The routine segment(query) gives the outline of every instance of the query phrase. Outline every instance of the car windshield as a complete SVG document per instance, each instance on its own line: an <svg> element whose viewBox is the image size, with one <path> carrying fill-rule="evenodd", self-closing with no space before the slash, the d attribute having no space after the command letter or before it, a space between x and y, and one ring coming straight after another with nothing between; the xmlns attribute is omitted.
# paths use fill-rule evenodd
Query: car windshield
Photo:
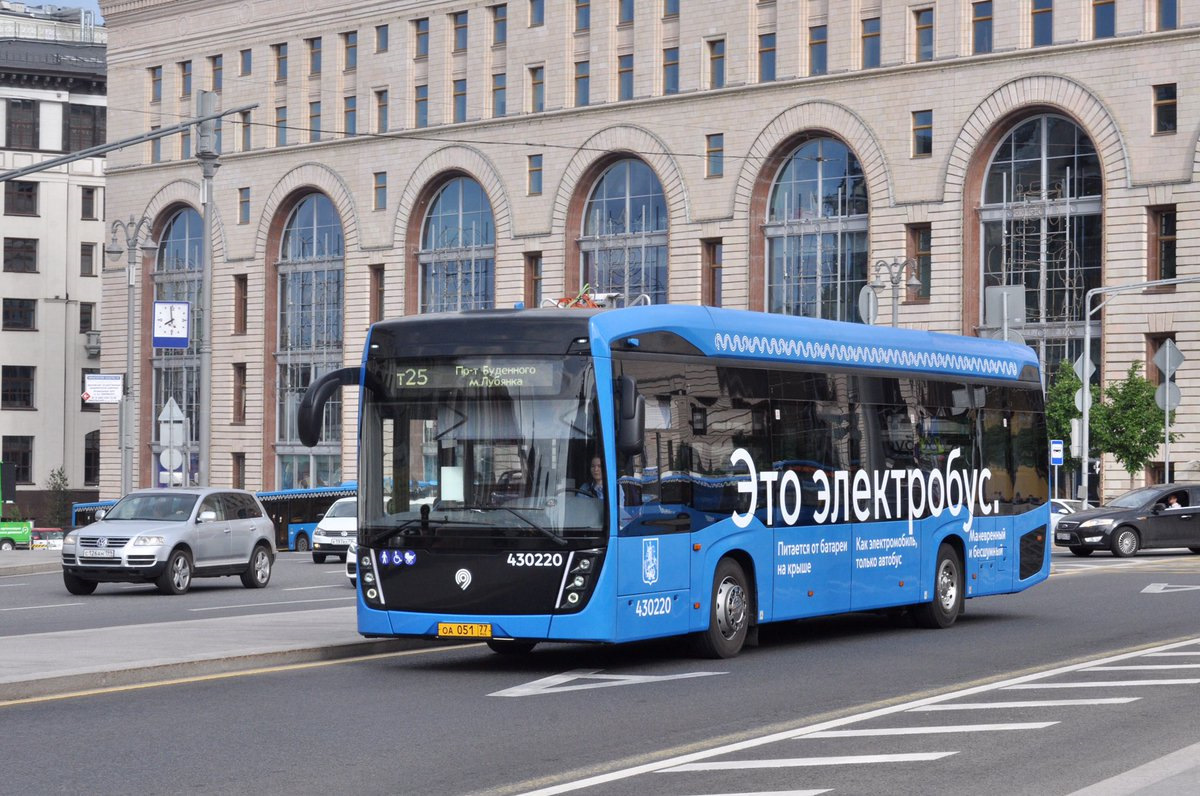
<svg viewBox="0 0 1200 796"><path fill-rule="evenodd" d="M198 495L190 493L166 494L135 494L127 496L118 502L105 516L104 520L151 520L167 522L184 522L190 517Z"/></svg>
<svg viewBox="0 0 1200 796"><path fill-rule="evenodd" d="M1150 488L1139 488L1117 497L1105 504L1106 506L1120 508L1137 508L1146 504L1156 492L1157 490Z"/></svg>
<svg viewBox="0 0 1200 796"><path fill-rule="evenodd" d="M356 500L353 499L335 502L326 513L325 518L339 518L356 517Z"/></svg>

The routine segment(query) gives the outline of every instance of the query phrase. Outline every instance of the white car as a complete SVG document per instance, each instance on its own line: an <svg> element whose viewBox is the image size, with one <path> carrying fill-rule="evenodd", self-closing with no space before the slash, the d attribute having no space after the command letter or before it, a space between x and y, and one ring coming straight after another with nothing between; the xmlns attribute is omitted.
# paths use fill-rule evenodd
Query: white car
<svg viewBox="0 0 1200 796"><path fill-rule="evenodd" d="M1056 499L1051 499L1050 531L1053 535L1060 519L1068 514L1072 514L1080 510L1082 504L1079 500Z"/></svg>
<svg viewBox="0 0 1200 796"><path fill-rule="evenodd" d="M357 503L355 497L346 497L335 501L320 520L313 532L312 541L312 558L315 563L323 563L328 555L335 555L344 563L347 559L347 550L352 541L356 539L357 531Z"/></svg>
<svg viewBox="0 0 1200 796"><path fill-rule="evenodd" d="M357 587L357 546L355 541L351 541L350 545L347 552L346 563L346 573L350 585L353 589Z"/></svg>

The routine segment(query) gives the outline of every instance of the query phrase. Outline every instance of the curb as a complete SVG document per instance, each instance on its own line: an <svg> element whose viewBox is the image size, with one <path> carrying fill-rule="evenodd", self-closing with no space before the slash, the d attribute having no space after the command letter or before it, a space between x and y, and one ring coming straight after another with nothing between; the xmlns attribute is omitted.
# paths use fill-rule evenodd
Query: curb
<svg viewBox="0 0 1200 796"><path fill-rule="evenodd" d="M62 571L61 561L55 561L51 562L40 562L16 565L7 565L0 567L0 577L33 574L48 574Z"/></svg>
<svg viewBox="0 0 1200 796"><path fill-rule="evenodd" d="M331 661L417 649L435 645L425 640L403 639L355 642L332 646L258 653L241 656L214 658L138 667L124 670L85 672L34 679L0 682L0 707L7 703L28 699L58 696L62 697L74 694L82 696L104 689L143 685L164 684L183 678L243 673L262 668Z"/></svg>

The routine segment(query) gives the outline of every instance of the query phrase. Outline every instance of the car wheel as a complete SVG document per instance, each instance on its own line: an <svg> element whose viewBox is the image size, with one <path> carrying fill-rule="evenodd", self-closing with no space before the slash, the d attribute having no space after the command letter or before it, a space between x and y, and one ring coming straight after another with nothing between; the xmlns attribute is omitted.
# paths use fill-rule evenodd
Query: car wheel
<svg viewBox="0 0 1200 796"><path fill-rule="evenodd" d="M347 556L344 554L338 556L338 558L339 562L344 564L347 560Z"/></svg>
<svg viewBox="0 0 1200 796"><path fill-rule="evenodd" d="M510 655L524 655L530 653L536 645L536 642L512 640L506 640L488 639L486 643L491 650L499 654Z"/></svg>
<svg viewBox="0 0 1200 796"><path fill-rule="evenodd" d="M957 553L951 545L943 543L939 546L935 568L933 601L914 606L914 617L919 627L934 629L945 628L953 624L963 607L964 594L962 566Z"/></svg>
<svg viewBox="0 0 1200 796"><path fill-rule="evenodd" d="M190 587L192 572L192 560L190 555L186 550L177 549L172 551L168 559L167 566L161 574L156 578L155 583L160 593L175 595L180 595L186 593Z"/></svg>
<svg viewBox="0 0 1200 796"><path fill-rule="evenodd" d="M64 584L69 593L73 595L88 595L93 593L97 587L97 582L84 579L65 571L64 570L63 575Z"/></svg>
<svg viewBox="0 0 1200 796"><path fill-rule="evenodd" d="M1095 549L1081 546L1071 546L1069 549L1072 554L1079 557L1086 557L1091 555Z"/></svg>
<svg viewBox="0 0 1200 796"><path fill-rule="evenodd" d="M315 553L315 551L312 555L312 559L315 563L319 564L324 563L326 558L326 554L322 553Z"/></svg>
<svg viewBox="0 0 1200 796"><path fill-rule="evenodd" d="M1117 529L1113 534L1111 543L1114 556L1122 558L1130 557L1136 554L1140 545L1140 541L1137 533L1133 528L1126 526Z"/></svg>
<svg viewBox="0 0 1200 796"><path fill-rule="evenodd" d="M294 549L298 552L306 552L310 549L309 540L307 535L301 534L296 537Z"/></svg>
<svg viewBox="0 0 1200 796"><path fill-rule="evenodd" d="M743 647L749 628L751 613L751 600L746 577L740 564L732 558L724 558L719 562L714 574L709 613L709 628L694 637L695 652L702 657L718 659L731 658L737 655Z"/></svg>
<svg viewBox="0 0 1200 796"><path fill-rule="evenodd" d="M0 542L0 551L10 551L15 549L15 544L10 540L6 539Z"/></svg>
<svg viewBox="0 0 1200 796"><path fill-rule="evenodd" d="M266 586L270 579L272 568L272 562L270 552L266 545L258 544L251 555L249 564L246 569L241 575L242 584L247 588L262 588Z"/></svg>

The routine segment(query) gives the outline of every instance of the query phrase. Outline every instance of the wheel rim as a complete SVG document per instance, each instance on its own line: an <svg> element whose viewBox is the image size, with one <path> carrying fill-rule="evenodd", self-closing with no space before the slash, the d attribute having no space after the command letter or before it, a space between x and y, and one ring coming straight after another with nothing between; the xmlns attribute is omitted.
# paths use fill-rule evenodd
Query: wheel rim
<svg viewBox="0 0 1200 796"><path fill-rule="evenodd" d="M746 593L741 584L731 577L726 577L716 589L715 608L717 627L723 638L727 640L734 638L745 625L747 620L747 600Z"/></svg>
<svg viewBox="0 0 1200 796"><path fill-rule="evenodd" d="M257 582L261 584L266 583L270 573L270 563L269 558L263 550L259 549L255 556L254 567L254 575Z"/></svg>
<svg viewBox="0 0 1200 796"><path fill-rule="evenodd" d="M181 591L187 588L190 582L190 568L187 560L185 556L181 555L175 558L172 564L172 581L175 588Z"/></svg>
<svg viewBox="0 0 1200 796"><path fill-rule="evenodd" d="M1131 531L1123 531L1118 538L1118 546L1123 555L1132 555L1136 550L1137 543L1135 534Z"/></svg>
<svg viewBox="0 0 1200 796"><path fill-rule="evenodd" d="M938 603L943 611L947 613L951 612L957 605L958 593L959 588L956 568L954 567L953 562L947 559L942 561L937 574L936 594Z"/></svg>

